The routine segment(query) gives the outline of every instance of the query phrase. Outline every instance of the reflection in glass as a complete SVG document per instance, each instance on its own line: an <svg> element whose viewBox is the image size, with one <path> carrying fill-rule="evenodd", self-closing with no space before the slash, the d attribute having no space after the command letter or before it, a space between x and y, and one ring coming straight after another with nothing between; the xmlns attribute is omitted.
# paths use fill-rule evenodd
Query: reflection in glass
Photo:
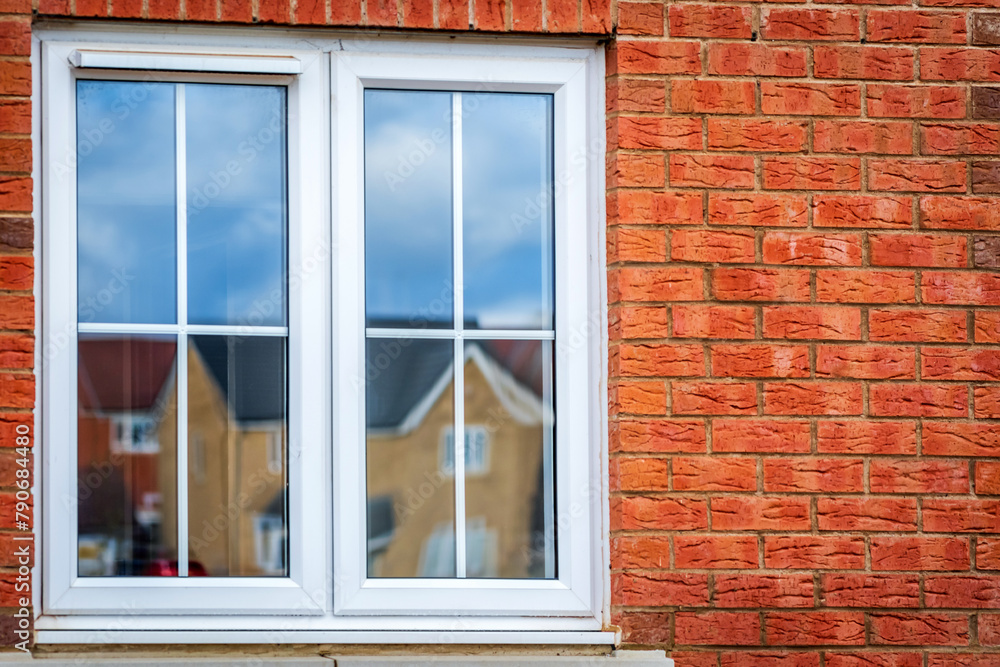
<svg viewBox="0 0 1000 667"><path fill-rule="evenodd" d="M466 545L467 577L514 578L554 578L556 536L554 519L553 462L554 423L553 416L553 358L551 341L491 340L465 342L465 389Z"/></svg>
<svg viewBox="0 0 1000 667"><path fill-rule="evenodd" d="M78 576L103 576L176 574L176 541L164 525L164 515L175 512L176 466L174 462L177 448L176 340L173 336L94 334L80 334L78 345Z"/></svg>
<svg viewBox="0 0 1000 667"><path fill-rule="evenodd" d="M451 340L368 338L366 346L366 372L368 535L368 572L370 577L455 577L454 523L455 519L454 476L444 469L441 453L442 434L453 424L453 344Z"/></svg>
<svg viewBox="0 0 1000 667"><path fill-rule="evenodd" d="M191 569L202 568L211 576L287 576L286 539L286 354L284 338L263 336L202 336L190 336L188 356L188 524Z"/></svg>
<svg viewBox="0 0 1000 667"><path fill-rule="evenodd" d="M367 326L451 327L453 315L452 232L451 94L437 92L366 90L364 111L366 302Z"/></svg>
<svg viewBox="0 0 1000 667"><path fill-rule="evenodd" d="M281 326L285 325L286 184L285 88L268 86L186 84L186 110L188 261L188 321L195 324L239 324Z"/></svg>
<svg viewBox="0 0 1000 667"><path fill-rule="evenodd" d="M553 320L552 99L551 95L530 94L464 93L463 98L463 186L465 318L468 327L498 329L552 329Z"/></svg>
<svg viewBox="0 0 1000 667"><path fill-rule="evenodd" d="M78 80L77 84L78 312L80 322L131 323L172 323L176 322L175 179L175 119L174 86L170 84Z"/></svg>

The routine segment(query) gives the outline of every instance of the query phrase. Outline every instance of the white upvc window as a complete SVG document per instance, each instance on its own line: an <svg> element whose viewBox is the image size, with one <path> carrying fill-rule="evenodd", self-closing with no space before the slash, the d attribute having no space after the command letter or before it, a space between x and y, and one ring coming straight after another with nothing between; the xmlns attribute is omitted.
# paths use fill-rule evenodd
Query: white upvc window
<svg viewBox="0 0 1000 667"><path fill-rule="evenodd" d="M43 374L39 393L42 419L39 640L86 644L99 631L116 630L114 643L225 642L440 642L442 631L473 641L612 643L607 631L607 556L602 205L603 145L601 60L596 48L341 39L281 32L253 42L221 31L161 35L52 29L37 31L35 56L41 84L39 112Z"/></svg>

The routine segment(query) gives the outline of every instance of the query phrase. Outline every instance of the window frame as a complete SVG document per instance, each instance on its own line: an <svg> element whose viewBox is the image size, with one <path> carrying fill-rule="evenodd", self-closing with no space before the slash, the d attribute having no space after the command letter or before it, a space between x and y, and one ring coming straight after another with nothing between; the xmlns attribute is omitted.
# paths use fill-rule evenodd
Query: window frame
<svg viewBox="0 0 1000 667"><path fill-rule="evenodd" d="M36 458L36 535L41 552L36 567L36 625L39 643L255 643L276 641L405 643L485 642L613 644L615 634L602 630L610 621L606 412L607 315L604 266L604 194L603 53L593 43L497 44L495 40L339 39L331 33L258 29L182 29L166 35L148 27L105 27L86 30L42 25L34 32L35 126L38 184L41 335L39 397L42 455ZM84 70L70 64L74 50L140 52L158 79L223 82L289 81L289 271L311 256L317 263L297 295L289 288L289 429L322 434L320 447L289 442L289 579L234 579L134 586L134 580L95 586L74 577L58 547L75 541L75 512L61 508L60 485L75 484L75 440L59 422L60 415L72 414L75 388L64 380L76 370L75 341L63 341L76 316L75 264L59 260L75 254L75 172L68 190L53 171L73 149L76 79ZM556 208L556 378L562 386L559 425L576 416L574 435L565 424L556 446L557 470L558 580L421 580L366 580L364 493L364 390L351 382L364 361L363 190L361 111L365 86L477 91L485 77L494 91L554 93ZM151 70L123 70L121 59L109 58L93 78L141 78ZM274 70L275 56L302 62L300 74L255 74ZM220 70L208 74L169 64L196 60L204 70L203 54ZM308 320L311 337L295 334L296 318ZM72 350L53 363L49 345ZM573 301L574 307L561 314L559 304ZM115 640L94 635L112 630Z"/></svg>

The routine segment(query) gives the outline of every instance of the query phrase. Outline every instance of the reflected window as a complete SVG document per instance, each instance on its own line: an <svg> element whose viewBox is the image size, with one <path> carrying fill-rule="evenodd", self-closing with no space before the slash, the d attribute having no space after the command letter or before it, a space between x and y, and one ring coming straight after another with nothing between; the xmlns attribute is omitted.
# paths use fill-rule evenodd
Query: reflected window
<svg viewBox="0 0 1000 667"><path fill-rule="evenodd" d="M369 576L391 578L554 578L556 547L554 473L554 247L552 95L367 90L364 96L366 385ZM381 516L388 498L392 506L391 521Z"/></svg>
<svg viewBox="0 0 1000 667"><path fill-rule="evenodd" d="M80 80L76 86L77 138L79 148L77 218L78 419L77 424L78 576L287 576L287 219L286 88L279 86Z"/></svg>

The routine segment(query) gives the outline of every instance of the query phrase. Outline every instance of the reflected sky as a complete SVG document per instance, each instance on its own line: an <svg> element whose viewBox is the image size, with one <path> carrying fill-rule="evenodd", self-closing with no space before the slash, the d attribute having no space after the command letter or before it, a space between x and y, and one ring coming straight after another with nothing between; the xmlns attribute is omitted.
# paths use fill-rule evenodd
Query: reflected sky
<svg viewBox="0 0 1000 667"><path fill-rule="evenodd" d="M176 221L174 86L170 84L88 81L77 82L78 178L78 315L81 322L142 323L175 323L176 271L175 238Z"/></svg>

